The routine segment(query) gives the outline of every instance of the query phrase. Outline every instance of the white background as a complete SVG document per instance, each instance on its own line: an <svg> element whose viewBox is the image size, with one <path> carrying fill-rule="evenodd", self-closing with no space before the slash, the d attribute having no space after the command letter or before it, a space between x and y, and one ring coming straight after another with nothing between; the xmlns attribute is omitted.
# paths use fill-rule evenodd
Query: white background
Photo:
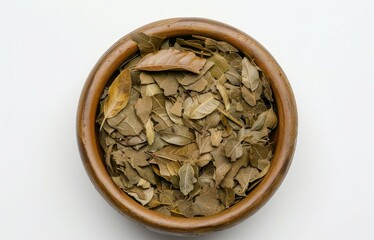
<svg viewBox="0 0 374 240"><path fill-rule="evenodd" d="M99 57L118 39L129 32L149 22L170 17L193 16L215 19L239 28L259 41L272 53L288 76L296 97L299 114L299 133L297 149L288 175L272 199L256 214L237 226L225 231L204 236L200 239L258 239L374 239L374 163L373 128L374 8L373 1L356 0L272 1L210 1L206 0L186 1L106 1L90 0L80 1L68 0L62 1L37 0L33 1L1 1L0 8L0 147L1 151L0 182L0 239L176 239L176 237L166 236L150 232L124 218L109 206L94 188L85 172L79 156L75 136L75 115L81 89L88 74Z"/></svg>

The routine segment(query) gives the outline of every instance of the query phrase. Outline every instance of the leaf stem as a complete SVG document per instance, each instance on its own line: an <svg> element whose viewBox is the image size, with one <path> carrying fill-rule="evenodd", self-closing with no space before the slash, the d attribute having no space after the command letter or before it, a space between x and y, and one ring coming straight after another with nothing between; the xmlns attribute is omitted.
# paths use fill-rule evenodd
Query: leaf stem
<svg viewBox="0 0 374 240"><path fill-rule="evenodd" d="M222 109L220 109L219 107L216 109L228 118L233 122L239 126L242 127L244 127L244 125L238 120L229 113Z"/></svg>

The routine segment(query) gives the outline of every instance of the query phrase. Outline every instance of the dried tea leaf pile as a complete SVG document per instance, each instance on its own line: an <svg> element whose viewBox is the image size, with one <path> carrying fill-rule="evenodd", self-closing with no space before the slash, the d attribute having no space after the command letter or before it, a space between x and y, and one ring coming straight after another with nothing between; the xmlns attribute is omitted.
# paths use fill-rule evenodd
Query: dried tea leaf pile
<svg viewBox="0 0 374 240"><path fill-rule="evenodd" d="M271 162L274 145L270 137L271 132L277 125L277 118L271 89L267 78L250 57L244 55L228 43L200 36L191 36L183 38L163 39L138 32L131 37L137 42L140 52L120 66L118 75L103 93L97 120L100 131L100 143L105 153L105 164L115 184L141 204L153 210L169 216L182 216L187 217L211 215L230 207L248 194L268 171Z"/></svg>

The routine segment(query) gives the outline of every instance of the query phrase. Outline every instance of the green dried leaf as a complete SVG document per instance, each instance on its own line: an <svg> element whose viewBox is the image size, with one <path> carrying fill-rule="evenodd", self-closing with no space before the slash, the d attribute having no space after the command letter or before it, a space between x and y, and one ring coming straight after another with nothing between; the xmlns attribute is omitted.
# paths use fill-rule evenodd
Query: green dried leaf
<svg viewBox="0 0 374 240"><path fill-rule="evenodd" d="M178 125L174 125L159 131L158 132L163 140L171 144L177 145L180 146L186 145L192 142L195 138L194 133L190 132L188 127Z"/></svg>
<svg viewBox="0 0 374 240"><path fill-rule="evenodd" d="M235 177L235 180L239 183L241 188L240 189L239 193L242 194L244 194L250 182L252 182L258 179L259 173L258 169L250 166L246 166L248 167L242 168L240 169L238 173Z"/></svg>
<svg viewBox="0 0 374 240"><path fill-rule="evenodd" d="M254 145L250 145L250 162L253 167L258 167L258 163L261 159L265 159L270 160L272 156L272 152L273 146L272 144L264 145L265 146L258 144L252 144Z"/></svg>
<svg viewBox="0 0 374 240"><path fill-rule="evenodd" d="M243 150L241 142L236 138L230 138L225 145L224 149L225 151L225 156L230 158L232 163L233 162L237 160L236 159L240 158L242 156L243 152Z"/></svg>
<svg viewBox="0 0 374 240"><path fill-rule="evenodd" d="M194 163L199 167L203 167L205 166L213 159L210 153L204 153L206 154L202 154L199 158L195 159L194 158Z"/></svg>
<svg viewBox="0 0 374 240"><path fill-rule="evenodd" d="M214 129L210 129L207 131L209 131L211 135L210 137L211 145L215 147L218 147L222 141L222 131L220 130Z"/></svg>
<svg viewBox="0 0 374 240"><path fill-rule="evenodd" d="M199 74L188 73L186 72L182 72L176 75L176 77L179 83L182 85L186 86L194 83L198 80L202 78L207 72L214 64L214 62L206 61L205 65L204 66L201 70Z"/></svg>
<svg viewBox="0 0 374 240"><path fill-rule="evenodd" d="M216 87L222 98L225 106L226 111L228 111L230 108L230 104L231 106L229 95L225 87L223 87L219 82L218 84L217 82Z"/></svg>
<svg viewBox="0 0 374 240"><path fill-rule="evenodd" d="M182 115L182 111L183 99L181 97L177 97L176 101L170 109L170 113L171 113L179 117L183 116Z"/></svg>
<svg viewBox="0 0 374 240"><path fill-rule="evenodd" d="M150 115L152 111L152 99L149 97L145 96L142 98L138 98L138 100L136 102L134 107L135 107L136 114L138 117L143 123L144 124L149 121Z"/></svg>
<svg viewBox="0 0 374 240"><path fill-rule="evenodd" d="M213 78L214 78L220 82L222 84L224 84L226 80L225 72L229 69L229 66L225 58L224 58L220 55L218 53L214 53L208 60L209 61L214 62L214 66L209 70Z"/></svg>
<svg viewBox="0 0 374 240"><path fill-rule="evenodd" d="M273 129L276 127L277 123L277 117L274 111L273 112L273 108L270 108L270 109L260 114L257 119L252 126L252 130L254 131L266 128Z"/></svg>
<svg viewBox="0 0 374 240"><path fill-rule="evenodd" d="M170 72L157 72L152 74L159 87L164 90L164 94L165 96L169 96L177 94L177 89L178 91L179 84L176 78L175 74L174 74Z"/></svg>
<svg viewBox="0 0 374 240"><path fill-rule="evenodd" d="M140 81L142 85L145 85L155 83L155 81L152 75L153 74L151 74L147 72L141 72L139 76Z"/></svg>
<svg viewBox="0 0 374 240"><path fill-rule="evenodd" d="M230 83L236 86L240 86L241 80L241 76L237 69L233 67L230 64L229 69L225 74L226 78L228 79Z"/></svg>
<svg viewBox="0 0 374 240"><path fill-rule="evenodd" d="M249 151L248 147L245 147L243 150L243 155L236 161L232 164L232 166L228 172L225 176L220 185L225 188L233 188L235 184L234 179L238 172L242 167L246 167L249 163Z"/></svg>
<svg viewBox="0 0 374 240"><path fill-rule="evenodd" d="M163 41L163 39L159 37L155 36L151 36L146 34L142 32L140 32L132 34L131 38L135 41L137 42L138 46L142 56L144 56L148 54L149 53L155 52L159 50L161 45Z"/></svg>
<svg viewBox="0 0 374 240"><path fill-rule="evenodd" d="M165 108L168 115L171 121L173 121L175 124L179 125L183 125L183 122L181 117L179 117L176 115L172 113L171 112L172 107L173 109L173 104L169 101L165 101Z"/></svg>
<svg viewBox="0 0 374 240"><path fill-rule="evenodd" d="M227 209L229 207L234 203L235 199L235 193L233 189L234 188L219 188L218 191L218 197L220 201L224 204Z"/></svg>
<svg viewBox="0 0 374 240"><path fill-rule="evenodd" d="M194 202L192 205L192 210L195 216L207 216L212 215L221 211L225 208L220 202L218 199L218 195L216 190L215 187L213 188L208 188L208 190L204 193L203 193L196 197Z"/></svg>
<svg viewBox="0 0 374 240"><path fill-rule="evenodd" d="M253 93L259 85L260 83L259 73L257 68L249 62L249 61L245 56L242 61L242 83L243 83L245 87L249 88Z"/></svg>
<svg viewBox="0 0 374 240"><path fill-rule="evenodd" d="M194 99L193 97L193 102L191 108L189 116L192 119L200 119L206 116L211 113L218 107L219 103L219 101L215 99L213 94L211 93L204 93L206 94L197 95Z"/></svg>
<svg viewBox="0 0 374 240"><path fill-rule="evenodd" d="M174 125L174 124L168 115L165 108L156 108L158 109L154 109L151 115L152 119L156 122L159 123L155 126L155 130L158 131L168 128Z"/></svg>
<svg viewBox="0 0 374 240"><path fill-rule="evenodd" d="M185 86L182 86L187 90L193 91L197 92L200 92L204 90L208 84L208 81L203 77L201 78L197 81L189 85Z"/></svg>
<svg viewBox="0 0 374 240"><path fill-rule="evenodd" d="M179 184L181 192L185 195L186 195L193 190L193 186L197 181L197 180L194 175L195 175L194 170L190 163L186 163L179 169L178 173L180 180Z"/></svg>
<svg viewBox="0 0 374 240"><path fill-rule="evenodd" d="M211 143L211 139L209 135L208 135L204 137L200 134L196 132L196 142L199 148L199 153L202 154L211 152L214 148Z"/></svg>
<svg viewBox="0 0 374 240"><path fill-rule="evenodd" d="M190 144L183 147L179 147L172 145L167 146L157 151L152 154L154 157L161 158L171 161L178 161L183 162L189 160L189 156L187 155L188 153L191 154L191 152L187 152L190 150L191 151L198 149L192 149L197 145L195 144Z"/></svg>
<svg viewBox="0 0 374 240"><path fill-rule="evenodd" d="M217 148L213 151L211 153L212 156L215 161L213 162L216 169L214 179L216 183L216 185L219 185L225 176L232 166L232 164L225 156L223 151L222 144L221 146Z"/></svg>
<svg viewBox="0 0 374 240"><path fill-rule="evenodd" d="M247 129L243 128L239 130L238 137L240 141L244 141L251 144L266 144L269 140L269 136L268 138L269 132L269 130L267 129L263 129L260 131L252 131L251 129Z"/></svg>
<svg viewBox="0 0 374 240"><path fill-rule="evenodd" d="M154 95L163 93L163 92L159 86L158 84L154 83L153 84L149 84L141 87L145 89L144 92L145 90L145 96L152 97L150 96L154 96Z"/></svg>

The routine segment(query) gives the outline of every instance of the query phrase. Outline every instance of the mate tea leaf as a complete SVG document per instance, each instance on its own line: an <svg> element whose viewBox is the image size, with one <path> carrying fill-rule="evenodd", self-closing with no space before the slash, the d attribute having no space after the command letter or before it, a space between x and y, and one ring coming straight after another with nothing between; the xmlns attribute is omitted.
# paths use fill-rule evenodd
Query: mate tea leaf
<svg viewBox="0 0 374 240"><path fill-rule="evenodd" d="M131 88L131 79L130 70L126 69L121 72L115 79L111 85L108 90L108 95L104 103L103 110L104 117L103 124L106 119L116 116L127 104L129 100L130 96Z"/></svg>
<svg viewBox="0 0 374 240"><path fill-rule="evenodd" d="M119 188L145 207L164 215L178 217L193 217L210 216L230 207L250 193L267 173L272 161L274 146L271 135L277 125L276 105L272 97L271 85L267 77L252 59L248 58L229 43L201 36L188 36L164 39L142 33L134 33L131 38L138 44L139 52L123 62L119 68L120 73L114 81L105 88L98 108L99 140L105 154L103 161L113 181Z"/></svg>
<svg viewBox="0 0 374 240"><path fill-rule="evenodd" d="M186 195L193 190L194 187L193 186L197 181L197 180L194 175L195 175L194 170L190 163L186 163L179 169L178 174L180 178L179 184L180 190L184 195Z"/></svg>
<svg viewBox="0 0 374 240"><path fill-rule="evenodd" d="M206 59L198 57L192 52L184 51L180 51L175 49L169 48L169 49L157 51L158 52L148 54L139 61L135 68L139 70L152 71L178 70L183 70L192 72L198 74L204 65L206 61Z"/></svg>

